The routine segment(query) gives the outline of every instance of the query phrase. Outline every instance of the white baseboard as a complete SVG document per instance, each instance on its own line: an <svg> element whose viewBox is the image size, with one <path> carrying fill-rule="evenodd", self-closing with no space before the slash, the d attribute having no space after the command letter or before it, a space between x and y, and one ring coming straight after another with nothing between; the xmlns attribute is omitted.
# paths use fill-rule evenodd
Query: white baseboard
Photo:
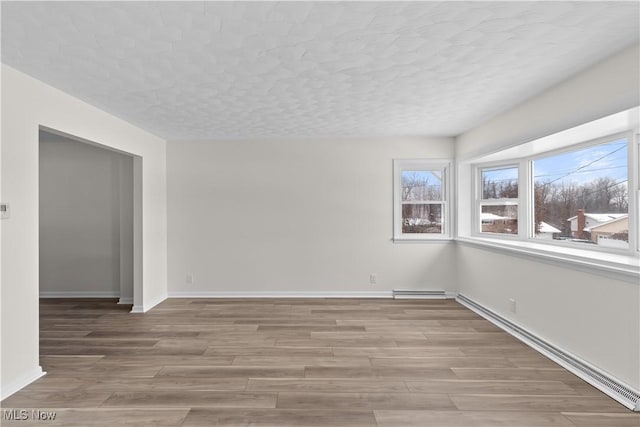
<svg viewBox="0 0 640 427"><path fill-rule="evenodd" d="M102 292L98 291L94 292L90 291L41 291L39 294L40 298L118 298L121 294L118 292Z"/></svg>
<svg viewBox="0 0 640 427"><path fill-rule="evenodd" d="M133 305L132 309L131 309L130 313L145 313L147 312L168 298L166 294L162 295L154 300L150 303L149 304L137 305Z"/></svg>
<svg viewBox="0 0 640 427"><path fill-rule="evenodd" d="M392 293L394 299L455 299L457 293L452 291L436 290L393 290Z"/></svg>
<svg viewBox="0 0 640 427"><path fill-rule="evenodd" d="M118 304L129 305L133 304L133 297L123 297L119 298Z"/></svg>
<svg viewBox="0 0 640 427"><path fill-rule="evenodd" d="M590 364L586 361L548 342L535 334L503 317L497 313L466 297L461 294L457 294L456 301L473 311L545 356L558 364L633 411L640 411L640 392L609 374Z"/></svg>
<svg viewBox="0 0 640 427"><path fill-rule="evenodd" d="M38 367L20 377L9 384L3 387L0 393L0 400L3 400L25 387L34 381L40 378L47 373L43 371L41 366L36 366Z"/></svg>
<svg viewBox="0 0 640 427"><path fill-rule="evenodd" d="M168 294L169 298L392 298L392 291L352 291L342 292L338 291L318 292L297 292L293 291L273 292L247 292L203 291L196 292L180 291L175 291Z"/></svg>

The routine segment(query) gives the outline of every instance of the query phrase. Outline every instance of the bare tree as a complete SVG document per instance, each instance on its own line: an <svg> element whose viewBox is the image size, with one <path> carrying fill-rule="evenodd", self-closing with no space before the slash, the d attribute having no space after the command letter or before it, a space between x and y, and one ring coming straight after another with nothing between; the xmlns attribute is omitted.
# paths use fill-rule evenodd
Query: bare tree
<svg viewBox="0 0 640 427"><path fill-rule="evenodd" d="M402 201L412 200L416 199L417 194L413 194L413 196L411 199L412 192L417 193L414 189L427 186L429 182L429 178L417 172L413 172L409 173L402 173Z"/></svg>
<svg viewBox="0 0 640 427"><path fill-rule="evenodd" d="M438 178L437 172L433 171L428 174L418 172L402 173L402 200L406 201L411 200L440 200L442 184L441 179L432 184L430 177L434 177Z"/></svg>
<svg viewBox="0 0 640 427"><path fill-rule="evenodd" d="M543 221L547 222L549 213L549 207L547 202L549 195L551 189L549 185L535 183L534 188L534 212L535 232L536 234L540 232L540 226Z"/></svg>
<svg viewBox="0 0 640 427"><path fill-rule="evenodd" d="M536 182L534 189L535 205L534 210L537 233L539 229L540 222L544 221L562 230L562 234L571 235L570 224L567 220L576 215L577 209L582 209L586 212L597 213L628 213L628 193L627 186L610 177L601 177L590 182L577 184L565 182L550 182L544 183Z"/></svg>
<svg viewBox="0 0 640 427"><path fill-rule="evenodd" d="M518 198L518 184L516 180L491 180L483 179L483 199Z"/></svg>
<svg viewBox="0 0 640 427"><path fill-rule="evenodd" d="M612 193L613 203L617 212L628 212L628 190L626 185L618 184L612 188Z"/></svg>

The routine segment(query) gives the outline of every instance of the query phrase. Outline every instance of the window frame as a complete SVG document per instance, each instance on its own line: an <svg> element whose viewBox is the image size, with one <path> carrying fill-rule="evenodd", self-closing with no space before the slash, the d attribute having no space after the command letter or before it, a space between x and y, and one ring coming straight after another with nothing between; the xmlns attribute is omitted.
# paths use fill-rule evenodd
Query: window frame
<svg viewBox="0 0 640 427"><path fill-rule="evenodd" d="M471 229L474 235L481 237L485 237L489 236L508 239L517 239L522 234L521 219L523 218L522 199L522 163L519 159L506 161L492 162L473 165L474 171L475 189L473 193L473 197L474 215L472 215L473 224ZM483 191L484 193L482 174L484 170L492 170L509 169L516 168L518 172L518 198L512 198L488 199L483 199ZM513 234L502 233L486 232L482 231L482 224L481 215L483 206L504 206L507 205L516 205L518 214L517 220L518 226L518 232Z"/></svg>
<svg viewBox="0 0 640 427"><path fill-rule="evenodd" d="M629 231L630 237L630 249L632 236L635 240L635 256L640 255L640 128L633 131L629 131L630 144L628 172L630 182L628 186L629 200L629 221L630 227ZM635 226L635 232L631 231ZM633 209L633 216L630 210Z"/></svg>
<svg viewBox="0 0 640 427"><path fill-rule="evenodd" d="M640 224L638 204L640 197L640 136L633 130L627 130L584 141L523 157L491 162L475 163L471 165L473 169L473 188L472 192L474 211L471 216L473 223L471 229L471 236L477 238L524 242L561 248L579 249L595 253L605 253L637 256L640 249ZM535 209L534 190L535 186L533 165L535 160L572 152L621 139L627 139L627 158L629 237L628 248L611 248L594 245L587 245L577 242L546 240L535 238L534 216ZM518 200L518 233L513 235L506 234L482 232L480 217L482 203L482 170L515 167L517 164L519 169Z"/></svg>
<svg viewBox="0 0 640 427"><path fill-rule="evenodd" d="M393 242L418 242L452 240L453 230L453 215L452 176L453 160L449 159L393 159ZM402 172L407 171L438 171L442 171L443 181L441 189L442 195L442 200L438 201L426 201L413 204L440 204L441 208L442 228L441 233L402 233L402 208L403 204L402 195Z"/></svg>

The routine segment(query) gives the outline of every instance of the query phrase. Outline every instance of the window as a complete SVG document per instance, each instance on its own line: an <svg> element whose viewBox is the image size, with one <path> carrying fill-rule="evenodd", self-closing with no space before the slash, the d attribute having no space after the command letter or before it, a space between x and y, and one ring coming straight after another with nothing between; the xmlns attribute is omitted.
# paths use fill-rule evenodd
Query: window
<svg viewBox="0 0 640 427"><path fill-rule="evenodd" d="M635 215L636 197L633 190L633 172L639 166L629 162L630 154L634 152L633 135L627 132L567 146L560 149L537 153L523 158L475 165L475 202L474 231L477 237L508 238L594 250L614 252L627 251L635 247L637 227L629 217Z"/></svg>
<svg viewBox="0 0 640 427"><path fill-rule="evenodd" d="M480 180L479 196L480 229L481 233L518 234L518 179L519 171L518 166L503 166L494 168L479 168Z"/></svg>
<svg viewBox="0 0 640 427"><path fill-rule="evenodd" d="M552 239L605 247L627 249L629 245L628 143L626 138L622 138L533 160L532 164L534 188L534 196L533 235L538 239Z"/></svg>
<svg viewBox="0 0 640 427"><path fill-rule="evenodd" d="M449 191L449 162L439 162L416 160L395 160L394 165L394 240L422 240L450 238L448 195Z"/></svg>

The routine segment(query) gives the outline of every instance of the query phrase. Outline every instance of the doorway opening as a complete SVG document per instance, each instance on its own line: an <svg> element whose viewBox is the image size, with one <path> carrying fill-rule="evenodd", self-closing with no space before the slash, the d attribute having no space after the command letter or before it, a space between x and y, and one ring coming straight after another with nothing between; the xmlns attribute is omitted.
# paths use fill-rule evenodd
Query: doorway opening
<svg viewBox="0 0 640 427"><path fill-rule="evenodd" d="M127 308L142 304L141 256L141 161L139 157L47 128L41 127L39 133L39 288L40 298L109 298Z"/></svg>

